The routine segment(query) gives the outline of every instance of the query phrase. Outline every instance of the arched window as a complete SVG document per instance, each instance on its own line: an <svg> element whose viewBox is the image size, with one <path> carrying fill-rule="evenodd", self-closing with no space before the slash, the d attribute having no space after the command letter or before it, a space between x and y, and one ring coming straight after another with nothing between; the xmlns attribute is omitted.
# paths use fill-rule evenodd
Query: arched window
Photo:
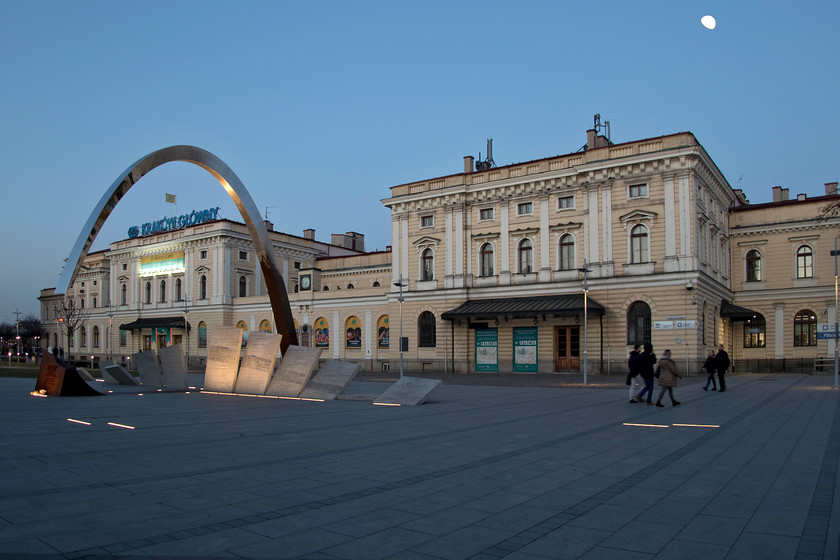
<svg viewBox="0 0 840 560"><path fill-rule="evenodd" d="M205 322L201 321L198 326L198 348L207 348L207 326Z"/></svg>
<svg viewBox="0 0 840 560"><path fill-rule="evenodd" d="M205 275L201 275L199 279L199 299L207 299L207 280Z"/></svg>
<svg viewBox="0 0 840 560"><path fill-rule="evenodd" d="M576 268L575 263L575 238L570 234L565 234L560 238L559 245L559 256L558 260L559 266L559 270L573 270Z"/></svg>
<svg viewBox="0 0 840 560"><path fill-rule="evenodd" d="M533 247L532 242L528 239L524 239L519 243L518 250L518 255L519 273L525 274L533 272Z"/></svg>
<svg viewBox="0 0 840 560"><path fill-rule="evenodd" d="M238 323L237 321L236 327L243 331L247 329L247 326L245 322L243 321L239 321Z"/></svg>
<svg viewBox="0 0 840 560"><path fill-rule="evenodd" d="M434 253L431 248L427 248L422 252L421 259L421 280L426 281L430 281L434 279Z"/></svg>
<svg viewBox="0 0 840 560"><path fill-rule="evenodd" d="M183 298L182 289L182 279L178 278L175 283L175 300L177 301L181 301L185 298Z"/></svg>
<svg viewBox="0 0 840 560"><path fill-rule="evenodd" d="M794 322L794 346L817 346L817 322L816 315L810 310L801 310L795 317Z"/></svg>
<svg viewBox="0 0 840 560"><path fill-rule="evenodd" d="M97 299L98 298L94 297L92 299L92 304L93 308L96 308L97 306Z"/></svg>
<svg viewBox="0 0 840 560"><path fill-rule="evenodd" d="M239 297L246 297L247 293L247 280L245 276L244 275L239 277Z"/></svg>
<svg viewBox="0 0 840 560"><path fill-rule="evenodd" d="M753 249L747 252L746 257L746 282L760 282L762 278L761 275L761 255L758 251Z"/></svg>
<svg viewBox="0 0 840 560"><path fill-rule="evenodd" d="M480 249L480 276L485 277L494 275L494 246L490 243L484 243Z"/></svg>
<svg viewBox="0 0 840 560"><path fill-rule="evenodd" d="M347 285L347 289L350 290L355 289L355 288L354 284L350 283Z"/></svg>
<svg viewBox="0 0 840 560"><path fill-rule="evenodd" d="M377 288L381 286L379 281L374 281L372 285L372 287Z"/></svg>
<svg viewBox="0 0 840 560"><path fill-rule="evenodd" d="M352 316L347 319L345 325L346 331L345 348L361 348L362 334L360 322L356 316Z"/></svg>
<svg viewBox="0 0 840 560"><path fill-rule="evenodd" d="M94 326L92 330L93 342L93 347L98 348L99 348L100 344L100 330L98 326Z"/></svg>
<svg viewBox="0 0 840 560"><path fill-rule="evenodd" d="M646 226L639 224L632 228L630 236L630 249L631 263L642 263L649 262L649 243L648 230Z"/></svg>
<svg viewBox="0 0 840 560"><path fill-rule="evenodd" d="M389 315L384 315L378 319L377 325L378 347L381 348L388 348L390 343Z"/></svg>
<svg viewBox="0 0 840 560"><path fill-rule="evenodd" d="M748 319L743 322L743 332L744 348L762 348L766 346L765 334L766 326L764 318L762 316L758 316L751 319Z"/></svg>
<svg viewBox="0 0 840 560"><path fill-rule="evenodd" d="M436 320L434 314L428 311L423 311L418 318L418 347L436 347Z"/></svg>
<svg viewBox="0 0 840 560"><path fill-rule="evenodd" d="M82 348L86 346L87 345L86 332L86 328L84 327L80 327L79 330L79 347Z"/></svg>
<svg viewBox="0 0 840 560"><path fill-rule="evenodd" d="M322 291L329 291L329 286L325 285L322 287Z"/></svg>
<svg viewBox="0 0 840 560"><path fill-rule="evenodd" d="M166 301L166 284L165 280L161 280L159 284L159 296L158 301L162 303Z"/></svg>
<svg viewBox="0 0 840 560"><path fill-rule="evenodd" d="M629 345L651 343L651 310L647 303L640 301L636 301L628 308L627 317L627 330L628 334L627 343Z"/></svg>
<svg viewBox="0 0 840 560"><path fill-rule="evenodd" d="M797 278L813 278L813 253L811 247L804 245L799 247L796 254Z"/></svg>
<svg viewBox="0 0 840 560"><path fill-rule="evenodd" d="M152 301L152 291L151 282L146 281L145 285L144 302L149 305Z"/></svg>
<svg viewBox="0 0 840 560"><path fill-rule="evenodd" d="M121 284L120 293L120 305L126 305L127 303L127 287L125 283Z"/></svg>
<svg viewBox="0 0 840 560"><path fill-rule="evenodd" d="M83 309L85 308L85 300L83 296L80 300L80 308Z"/></svg>
<svg viewBox="0 0 840 560"><path fill-rule="evenodd" d="M270 321L266 320L262 320L259 326L260 333L261 332L268 333L272 333L272 329Z"/></svg>

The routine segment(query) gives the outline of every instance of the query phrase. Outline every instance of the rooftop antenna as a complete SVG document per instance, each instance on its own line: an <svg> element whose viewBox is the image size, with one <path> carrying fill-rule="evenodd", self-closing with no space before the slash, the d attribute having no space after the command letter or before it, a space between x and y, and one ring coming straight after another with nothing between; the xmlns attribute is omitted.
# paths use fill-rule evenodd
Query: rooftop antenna
<svg viewBox="0 0 840 560"><path fill-rule="evenodd" d="M603 126L601 123L601 117L599 113L594 115L594 129L597 136L603 127L605 133L604 135L610 145L612 144L611 140L610 125L610 121L604 121Z"/></svg>
<svg viewBox="0 0 840 560"><path fill-rule="evenodd" d="M476 170L480 171L492 168L496 166L492 154L492 147L493 139L488 137L487 144L487 157L485 160L481 160L481 153L479 152L478 160L476 163Z"/></svg>
<svg viewBox="0 0 840 560"><path fill-rule="evenodd" d="M269 220L269 208L276 208L273 206L267 206L266 205L265 210L264 220L267 221Z"/></svg>

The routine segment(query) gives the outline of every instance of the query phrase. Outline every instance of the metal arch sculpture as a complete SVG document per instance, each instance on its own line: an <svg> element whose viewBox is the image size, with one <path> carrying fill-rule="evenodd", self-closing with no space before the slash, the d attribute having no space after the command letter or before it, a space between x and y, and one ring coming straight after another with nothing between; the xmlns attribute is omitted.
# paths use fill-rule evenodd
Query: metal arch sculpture
<svg viewBox="0 0 840 560"><path fill-rule="evenodd" d="M284 355L289 345L298 344L292 315L284 281L278 265L275 251L258 209L241 181L226 164L212 153L194 146L180 145L169 147L150 153L133 164L116 179L97 204L80 233L58 282L55 294L65 294L72 284L92 244L104 223L117 204L135 183L146 174L157 167L166 163L177 161L189 162L203 168L216 178L237 206L247 226L263 272L278 332L282 335L281 346Z"/></svg>

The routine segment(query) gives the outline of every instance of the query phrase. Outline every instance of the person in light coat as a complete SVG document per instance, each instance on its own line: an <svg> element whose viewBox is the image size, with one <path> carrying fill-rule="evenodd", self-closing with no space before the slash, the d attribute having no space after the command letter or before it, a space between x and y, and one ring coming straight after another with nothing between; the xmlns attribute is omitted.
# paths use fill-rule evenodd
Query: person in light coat
<svg viewBox="0 0 840 560"><path fill-rule="evenodd" d="M667 390L673 407L682 404L675 400L673 390L677 383L677 379L682 376L678 376L675 363L671 358L671 350L665 350L659 362L658 367L660 372L658 380L658 384L661 388L659 396L656 403L656 407L663 407L662 399Z"/></svg>

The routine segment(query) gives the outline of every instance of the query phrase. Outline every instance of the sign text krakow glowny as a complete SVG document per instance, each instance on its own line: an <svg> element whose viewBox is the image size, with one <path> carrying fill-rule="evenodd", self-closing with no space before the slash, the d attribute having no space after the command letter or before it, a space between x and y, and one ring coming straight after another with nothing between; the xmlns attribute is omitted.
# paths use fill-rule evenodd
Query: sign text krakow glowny
<svg viewBox="0 0 840 560"><path fill-rule="evenodd" d="M217 220L220 207L216 207L209 209L196 211L178 216L166 217L159 220L145 223L140 226L131 226L128 230L128 237L133 238L182 229L191 226Z"/></svg>

